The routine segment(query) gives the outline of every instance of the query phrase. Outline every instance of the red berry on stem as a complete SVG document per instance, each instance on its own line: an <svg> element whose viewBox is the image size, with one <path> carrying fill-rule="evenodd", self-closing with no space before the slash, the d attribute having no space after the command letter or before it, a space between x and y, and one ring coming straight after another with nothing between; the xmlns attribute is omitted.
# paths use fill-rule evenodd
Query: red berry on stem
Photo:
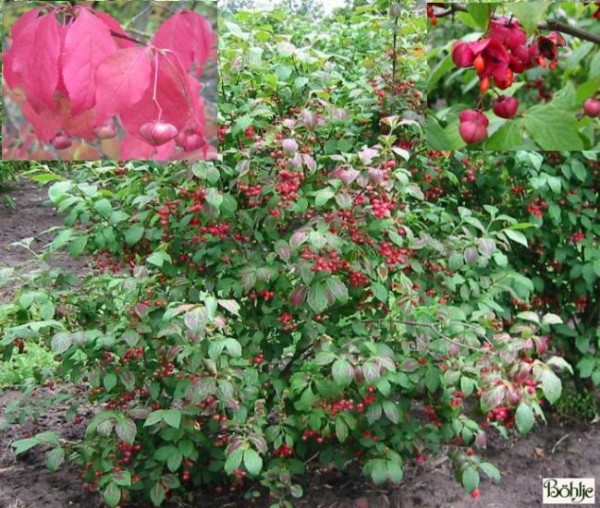
<svg viewBox="0 0 600 508"><path fill-rule="evenodd" d="M178 129L172 124L160 121L144 123L140 128L140 133L148 143L155 146L159 146L167 142L176 137L178 133Z"/></svg>
<svg viewBox="0 0 600 508"><path fill-rule="evenodd" d="M600 116L600 99L590 98L583 102L583 109L586 115L590 117L596 117Z"/></svg>
<svg viewBox="0 0 600 508"><path fill-rule="evenodd" d="M493 110L496 115L502 118L508 119L514 117L518 109L519 103L518 99L511 97L505 96L501 96L493 103Z"/></svg>

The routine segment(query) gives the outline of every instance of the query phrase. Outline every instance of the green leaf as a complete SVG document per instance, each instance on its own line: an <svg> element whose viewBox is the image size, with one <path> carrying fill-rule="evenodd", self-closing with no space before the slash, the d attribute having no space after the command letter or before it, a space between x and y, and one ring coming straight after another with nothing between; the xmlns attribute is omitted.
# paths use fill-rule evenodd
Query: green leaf
<svg viewBox="0 0 600 508"><path fill-rule="evenodd" d="M166 493L165 489L160 481L154 485L150 491L150 499L155 506L160 506L164 502Z"/></svg>
<svg viewBox="0 0 600 508"><path fill-rule="evenodd" d="M470 3L466 5L468 13L469 13L475 22L481 29L486 30L489 24L490 17L495 7L493 3Z"/></svg>
<svg viewBox="0 0 600 508"><path fill-rule="evenodd" d="M340 443L344 443L348 436L348 428L346 424L339 414L335 421L335 429L336 435Z"/></svg>
<svg viewBox="0 0 600 508"><path fill-rule="evenodd" d="M172 472L176 472L179 468L182 462L183 456L179 448L173 448L172 452L168 455L167 464L168 469Z"/></svg>
<svg viewBox="0 0 600 508"><path fill-rule="evenodd" d="M111 507L117 506L121 498L121 490L117 484L112 481L103 492L103 496L106 503Z"/></svg>
<svg viewBox="0 0 600 508"><path fill-rule="evenodd" d="M76 257L80 256L84 251L88 241L88 236L82 235L72 241L69 247L69 252L71 256Z"/></svg>
<svg viewBox="0 0 600 508"><path fill-rule="evenodd" d="M94 208L102 217L107 218L112 214L113 209L111 204L109 200L104 198L99 200L94 203Z"/></svg>
<svg viewBox="0 0 600 508"><path fill-rule="evenodd" d="M585 182L585 181L587 177L587 171L585 167L580 161L576 159L572 159L570 162L570 166L573 173L581 182Z"/></svg>
<svg viewBox="0 0 600 508"><path fill-rule="evenodd" d="M543 316L542 321L543 324L550 325L563 323L563 322L562 318L555 314L551 313L548 313Z"/></svg>
<svg viewBox="0 0 600 508"><path fill-rule="evenodd" d="M54 335L51 341L51 346L52 352L58 355L63 353L71 346L73 335L67 332L59 332Z"/></svg>
<svg viewBox="0 0 600 508"><path fill-rule="evenodd" d="M181 410L177 409L170 409L164 411L163 418L164 422L172 427L177 429L180 427L182 415Z"/></svg>
<svg viewBox="0 0 600 508"><path fill-rule="evenodd" d="M105 388L107 392L109 392L116 386L117 382L117 375L114 373L110 372L104 376L103 381L104 388Z"/></svg>
<svg viewBox="0 0 600 508"><path fill-rule="evenodd" d="M208 188L205 194L205 198L207 203L218 209L223 202L223 197L216 188Z"/></svg>
<svg viewBox="0 0 600 508"><path fill-rule="evenodd" d="M162 267L165 262L172 263L171 256L167 252L161 251L156 251L147 258L147 262L158 267Z"/></svg>
<svg viewBox="0 0 600 508"><path fill-rule="evenodd" d="M259 454L252 448L249 448L245 450L243 458L245 468L250 474L255 476L259 474L262 469L263 465L263 461Z"/></svg>
<svg viewBox="0 0 600 508"><path fill-rule="evenodd" d="M516 425L520 433L524 434L530 431L534 424L534 417L532 409L530 405L523 400L519 405L516 411L515 415L515 419Z"/></svg>
<svg viewBox="0 0 600 508"><path fill-rule="evenodd" d="M224 466L224 469L227 474L231 474L236 469L238 469L241 464L243 458L244 452L244 448L241 447L237 448L227 456Z"/></svg>
<svg viewBox="0 0 600 508"><path fill-rule="evenodd" d="M133 245L139 242L142 238L144 234L145 230L144 226L141 224L135 224L129 228L125 233L125 240L128 245Z"/></svg>
<svg viewBox="0 0 600 508"><path fill-rule="evenodd" d="M537 313L530 311L523 311L525 312L520 312L516 317L520 319L532 322L539 324L539 317Z"/></svg>
<svg viewBox="0 0 600 508"><path fill-rule="evenodd" d="M596 362L594 358L589 356L587 356L578 361L577 368L579 372L580 377L584 379L591 377L594 371L596 366Z"/></svg>
<svg viewBox="0 0 600 508"><path fill-rule="evenodd" d="M345 284L337 277L333 276L327 280L327 287L333 296L339 301L344 302L348 300L348 290Z"/></svg>
<svg viewBox="0 0 600 508"><path fill-rule="evenodd" d="M135 439L137 432L137 427L135 423L132 419L128 418L124 418L117 423L115 427L116 434L120 439L126 443L131 444L135 441Z"/></svg>
<svg viewBox="0 0 600 508"><path fill-rule="evenodd" d="M353 378L354 374L354 369L348 360L341 358L333 362L332 369L332 375L335 382L341 386L345 386L349 385Z"/></svg>
<svg viewBox="0 0 600 508"><path fill-rule="evenodd" d="M157 410L152 412L151 412L146 419L144 423L144 427L156 425L158 423L163 421L163 415L165 411L163 410Z"/></svg>
<svg viewBox="0 0 600 508"><path fill-rule="evenodd" d="M131 486L131 473L128 471L119 471L121 472L113 473L112 478L115 483L120 486Z"/></svg>
<svg viewBox="0 0 600 508"><path fill-rule="evenodd" d="M326 309L328 305L328 299L327 301L326 291L323 284L319 283L309 289L307 301L311 309L316 313L320 313Z"/></svg>
<svg viewBox="0 0 600 508"><path fill-rule="evenodd" d="M560 109L551 104L538 105L527 109L523 116L526 128L532 139L544 150L569 150L576 151L583 150L584 146L582 141L578 134L577 127L577 122L573 112ZM528 3L524 4L527 8L535 4Z"/></svg>
<svg viewBox="0 0 600 508"><path fill-rule="evenodd" d="M510 239L515 242L527 247L528 245L526 236L521 232L509 228L503 230L504 234Z"/></svg>
<svg viewBox="0 0 600 508"><path fill-rule="evenodd" d="M486 140L482 148L486 150L503 151L508 151L517 149L523 142L522 129L521 122L517 120L511 120L505 122L490 138Z"/></svg>
<svg viewBox="0 0 600 508"><path fill-rule="evenodd" d="M547 2L519 2L517 3L512 3L507 6L509 11L520 21L523 28L528 35L532 35L536 31L538 23L542 20L551 3Z"/></svg>
<svg viewBox="0 0 600 508"><path fill-rule="evenodd" d="M48 469L52 471L57 471L64 462L65 456L65 450L61 447L57 447L47 452L45 456L45 463Z"/></svg>
<svg viewBox="0 0 600 508"><path fill-rule="evenodd" d="M398 484L402 482L403 476L403 471L402 466L399 462L395 461L387 461L387 470L389 479L394 483Z"/></svg>
<svg viewBox="0 0 600 508"><path fill-rule="evenodd" d="M387 400L382 403L383 411L387 418L394 424L398 424L400 420L400 411L397 405L393 401Z"/></svg>
<svg viewBox="0 0 600 508"><path fill-rule="evenodd" d="M559 399L562 389L562 384L560 379L553 371L546 367L542 372L541 377L541 385L544 395L549 402L553 404Z"/></svg>
<svg viewBox="0 0 600 508"><path fill-rule="evenodd" d="M382 284L378 282L373 282L371 285L371 289L375 298L384 303L388 303L388 291L386 287Z"/></svg>
<svg viewBox="0 0 600 508"><path fill-rule="evenodd" d="M329 187L327 187L318 191L315 196L315 206L319 208L326 204L335 194L335 191Z"/></svg>
<svg viewBox="0 0 600 508"><path fill-rule="evenodd" d="M34 447L40 444L40 441L37 436L32 438L21 439L13 442L11 445L14 449L15 454L18 455L25 452Z"/></svg>
<svg viewBox="0 0 600 508"><path fill-rule="evenodd" d="M441 126L438 120L433 115L429 115L427 119L427 145L429 149L436 150L451 150L457 148L446 132Z"/></svg>
<svg viewBox="0 0 600 508"><path fill-rule="evenodd" d="M68 243L73 234L73 230L69 229L61 231L50 244L50 251L54 251L59 249Z"/></svg>
<svg viewBox="0 0 600 508"><path fill-rule="evenodd" d="M472 466L468 466L463 470L462 475L462 484L466 492L470 493L479 486L479 482L480 480L478 471Z"/></svg>
<svg viewBox="0 0 600 508"><path fill-rule="evenodd" d="M481 462L478 466L489 478L497 482L499 482L501 478L500 472L498 468L492 464L488 462Z"/></svg>

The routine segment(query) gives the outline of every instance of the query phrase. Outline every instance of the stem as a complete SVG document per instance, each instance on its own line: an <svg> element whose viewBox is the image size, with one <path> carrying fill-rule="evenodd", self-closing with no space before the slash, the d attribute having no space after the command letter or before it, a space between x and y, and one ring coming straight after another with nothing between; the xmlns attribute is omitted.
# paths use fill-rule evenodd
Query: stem
<svg viewBox="0 0 600 508"><path fill-rule="evenodd" d="M392 90L395 91L396 79L397 63L398 59L397 50L397 39L398 29L399 15L397 15L394 20L393 46L394 57L392 61Z"/></svg>
<svg viewBox="0 0 600 508"><path fill-rule="evenodd" d="M536 26L538 30L553 30L571 35L580 39L600 44L600 35L594 34L566 24L558 21L551 20L549 21L540 23ZM440 18L449 16L457 12L468 12L465 5L456 3L458 4L450 4L450 7L446 10L440 13L436 13L436 17ZM491 18L496 19L503 17L495 14Z"/></svg>
<svg viewBox="0 0 600 508"><path fill-rule="evenodd" d="M144 42L127 35L123 34L121 34L112 30L110 32L113 37L115 37L130 41L140 45L144 46L147 44Z"/></svg>
<svg viewBox="0 0 600 508"><path fill-rule="evenodd" d="M153 96L152 98L158 110L158 116L157 121L160 121L162 117L163 111L157 99L157 95L158 73L158 50L155 49L155 72L154 79Z"/></svg>
<svg viewBox="0 0 600 508"><path fill-rule="evenodd" d="M550 20L546 22L538 24L538 29L545 30L552 30L568 34L581 39L600 44L600 35L593 34L577 28L558 21Z"/></svg>

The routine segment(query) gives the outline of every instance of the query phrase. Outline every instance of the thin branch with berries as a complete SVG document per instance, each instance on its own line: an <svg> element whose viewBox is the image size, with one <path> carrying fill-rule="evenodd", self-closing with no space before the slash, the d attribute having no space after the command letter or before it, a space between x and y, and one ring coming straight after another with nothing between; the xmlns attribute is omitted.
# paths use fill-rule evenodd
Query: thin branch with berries
<svg viewBox="0 0 600 508"><path fill-rule="evenodd" d="M538 30L552 30L567 34L586 41L592 42L596 44L600 44L600 35L589 32L555 20L548 20L537 25ZM467 8L464 4L452 3L447 10L439 12L435 12L435 18L441 18L450 16L457 12L468 12ZM491 17L498 20L501 16L495 14Z"/></svg>

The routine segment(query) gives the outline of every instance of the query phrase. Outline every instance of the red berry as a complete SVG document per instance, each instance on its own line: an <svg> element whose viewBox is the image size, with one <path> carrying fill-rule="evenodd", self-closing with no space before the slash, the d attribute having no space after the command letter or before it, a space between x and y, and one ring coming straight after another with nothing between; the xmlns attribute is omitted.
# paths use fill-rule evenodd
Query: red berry
<svg viewBox="0 0 600 508"><path fill-rule="evenodd" d="M51 140L51 144L58 150L69 148L72 144L71 139L67 134L62 131L55 135L55 137Z"/></svg>
<svg viewBox="0 0 600 508"><path fill-rule="evenodd" d="M493 110L496 115L502 118L508 119L514 117L518 109L519 103L518 99L513 97L501 96L493 103Z"/></svg>
<svg viewBox="0 0 600 508"><path fill-rule="evenodd" d="M140 128L140 133L145 140L152 145L157 146L161 145L176 137L178 133L178 129L172 124L160 121L144 123Z"/></svg>
<svg viewBox="0 0 600 508"><path fill-rule="evenodd" d="M583 109L586 115L590 117L596 117L600 116L600 99L591 98L586 100L583 104Z"/></svg>

